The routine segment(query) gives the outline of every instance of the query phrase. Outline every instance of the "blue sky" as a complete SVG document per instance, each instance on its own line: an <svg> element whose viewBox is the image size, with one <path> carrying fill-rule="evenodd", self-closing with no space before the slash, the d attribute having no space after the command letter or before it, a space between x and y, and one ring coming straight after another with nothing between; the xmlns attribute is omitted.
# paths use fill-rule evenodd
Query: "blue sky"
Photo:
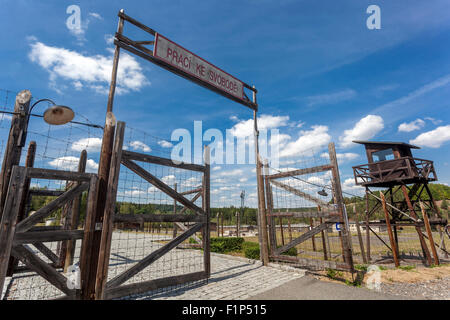
<svg viewBox="0 0 450 320"><path fill-rule="evenodd" d="M440 182L450 184L449 156L450 145L450 1L264 1L258 0L240 1L9 1L2 1L0 66L0 88L17 92L29 88L35 97L48 97L71 107L92 122L103 124L110 74L109 66L113 47L110 40L117 27L117 12L123 7L126 13L242 80L258 88L259 113L269 128L277 127L286 138L285 148L301 153L302 147L317 138L319 147L325 149L329 140L336 143L345 190L358 192L351 184L353 165L366 163L363 147L349 142L353 139L363 139L412 142L423 147L415 152L416 157L434 160ZM114 110L116 117L133 127L168 140L173 130L179 128L193 129L193 121L202 120L204 129L217 128L223 131L242 125L253 116L250 110L193 84L141 59L122 55L121 66L124 76L119 80L120 94L116 95ZM81 9L83 32L76 35L66 27L68 5L78 5ZM381 30L369 30L366 26L367 6L375 4L381 8ZM215 172L234 172L240 180L245 175L253 175L251 166L226 166ZM125 33L135 37L144 36L125 25ZM254 195L254 183L238 187ZM34 124L36 131L41 129L40 124Z"/></svg>

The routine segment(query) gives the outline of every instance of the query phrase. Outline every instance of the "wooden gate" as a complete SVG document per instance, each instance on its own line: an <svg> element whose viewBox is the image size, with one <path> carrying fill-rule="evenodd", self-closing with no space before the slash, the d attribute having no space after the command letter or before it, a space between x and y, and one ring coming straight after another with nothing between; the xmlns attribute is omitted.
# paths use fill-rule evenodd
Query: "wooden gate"
<svg viewBox="0 0 450 320"><path fill-rule="evenodd" d="M268 165L265 165L265 173L264 177L265 181L267 214L270 250L270 259L274 261L288 262L307 267L326 268L345 270L353 270L350 236L348 229L348 223L347 216L344 206L335 151L334 144L330 143L329 147L330 163L325 165L270 174ZM292 178L301 180L300 176L314 173L325 172L331 171L332 190L334 203L327 202L317 197L292 186L284 182L283 179ZM274 205L273 186L283 190L294 196L302 198L309 202L317 205L317 210L303 211L299 212L294 210L285 212L274 212ZM284 244L283 227L282 218L302 218L311 219L316 218L320 223L316 227L312 224L299 236ZM313 236L321 234L323 253L323 257L317 257L313 259L309 257L282 255L289 250L308 240L313 242L314 251L316 250ZM336 223L343 227L339 235L342 252L342 261L331 258L331 250L328 237L328 230ZM280 231L283 238L281 246L277 242L277 230L275 218L279 218L280 224Z"/></svg>
<svg viewBox="0 0 450 320"><path fill-rule="evenodd" d="M96 299L110 299L147 292L153 290L208 278L210 274L210 232L209 228L210 210L210 202L209 185L210 181L209 150L205 150L205 165L177 163L169 159L123 150L125 123L118 121L115 138L108 184L107 201L104 216L102 239L96 281ZM173 222L184 232L143 258L135 264L108 280L108 269L110 264L111 246L113 231L113 224L118 222L129 223L162 222ZM115 214L115 209L121 164L183 206L181 213L169 214L144 213L140 214ZM202 231L203 262L204 270L186 274L125 284L126 282L186 240L195 235L197 231ZM189 192L179 193L168 185L146 170L136 162L148 163L199 172L203 174L202 187ZM202 196L202 207L197 206L194 202ZM186 196L189 194L196 194L190 201ZM191 210L194 214L184 214L187 209ZM182 223L194 223L186 228Z"/></svg>
<svg viewBox="0 0 450 320"><path fill-rule="evenodd" d="M27 269L37 274L64 294L62 298L75 299L82 297L83 288L86 284L86 278L90 271L90 258L93 253L90 247L91 239L96 227L91 220L97 195L97 175L85 173L53 170L14 166L12 172L0 227L0 289L3 288L8 267L14 267L14 263L11 264L11 257L22 262ZM65 191L60 192L58 197L27 217L19 218L23 211L23 201L27 195L31 179L41 179L71 181ZM44 244L47 243L61 241L70 242L82 239L79 265L81 276L81 287L69 285L68 279L58 270L61 266L59 257ZM87 205L84 229L78 230L78 223L70 228L64 229L59 227L45 226L35 226L60 208L69 203L77 200L84 191L88 191ZM30 245L34 246L38 250L31 250ZM43 256L52 262L47 262L42 258Z"/></svg>

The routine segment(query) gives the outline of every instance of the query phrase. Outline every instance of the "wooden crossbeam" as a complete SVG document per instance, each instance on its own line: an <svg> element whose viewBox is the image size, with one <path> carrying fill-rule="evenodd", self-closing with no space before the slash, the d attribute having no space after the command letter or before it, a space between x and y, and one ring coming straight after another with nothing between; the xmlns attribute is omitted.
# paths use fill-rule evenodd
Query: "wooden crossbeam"
<svg viewBox="0 0 450 320"><path fill-rule="evenodd" d="M63 193L62 195L45 206L36 211L34 214L28 217L17 224L16 228L16 232L25 232L29 230L32 226L39 222L46 217L70 200L71 200L89 188L89 182L84 182Z"/></svg>
<svg viewBox="0 0 450 320"><path fill-rule="evenodd" d="M304 218L324 217L339 216L339 212L325 212L321 211L319 212L276 212L269 214L266 216L281 217Z"/></svg>
<svg viewBox="0 0 450 320"><path fill-rule="evenodd" d="M125 158L122 158L122 164L123 164L142 178L153 185L160 190L169 196L182 204L186 207L192 210L197 213L205 214L204 210L196 205L192 202L171 188L166 184L138 165L134 162Z"/></svg>
<svg viewBox="0 0 450 320"><path fill-rule="evenodd" d="M173 214L114 214L114 222L139 222L137 223L146 222L206 222L206 217L202 215Z"/></svg>
<svg viewBox="0 0 450 320"><path fill-rule="evenodd" d="M26 266L37 273L50 283L67 295L71 295L75 293L75 289L69 289L67 286L67 278L58 272L24 246L20 245L12 247L11 254L16 258L23 262Z"/></svg>
<svg viewBox="0 0 450 320"><path fill-rule="evenodd" d="M196 224L187 231L183 233L162 247L156 250L144 258L136 264L111 280L105 285L107 289L119 286L120 285L125 282L144 269L148 266L155 261L160 258L181 243L187 239L193 234L201 229L205 225L202 223Z"/></svg>
<svg viewBox="0 0 450 320"><path fill-rule="evenodd" d="M282 172L266 176L267 179L274 179L290 177L294 176L307 174L321 172L330 170L334 167L331 165L323 165L319 166L309 168L301 169L300 169L284 172Z"/></svg>
<svg viewBox="0 0 450 320"><path fill-rule="evenodd" d="M310 195L290 186L276 180L271 180L270 182L276 186L281 188L292 193L305 199L313 202L319 205L326 207L330 205L328 203Z"/></svg>
<svg viewBox="0 0 450 320"><path fill-rule="evenodd" d="M41 242L33 242L32 245L43 254L51 261L56 265L59 263L59 258L54 252Z"/></svg>
<svg viewBox="0 0 450 320"><path fill-rule="evenodd" d="M85 182L90 181L92 174L86 173L82 173L70 171L63 171L50 169L32 168L28 168L27 173L27 178L57 180L81 181Z"/></svg>
<svg viewBox="0 0 450 320"><path fill-rule="evenodd" d="M330 220L325 222L310 230L304 233L287 244L281 247L274 250L275 255L279 255L284 252L311 238L322 231L326 230L329 226L329 225L339 221Z"/></svg>
<svg viewBox="0 0 450 320"><path fill-rule="evenodd" d="M13 245L17 245L26 243L43 242L53 242L65 240L71 240L82 239L84 234L84 230L59 230L55 231L31 232L16 232L13 242Z"/></svg>
<svg viewBox="0 0 450 320"><path fill-rule="evenodd" d="M177 163L170 159L158 157L150 155L139 153L134 152L126 150L122 150L122 158L143 162L155 164L172 167L193 171L204 172L205 168L203 165L194 164L186 163Z"/></svg>

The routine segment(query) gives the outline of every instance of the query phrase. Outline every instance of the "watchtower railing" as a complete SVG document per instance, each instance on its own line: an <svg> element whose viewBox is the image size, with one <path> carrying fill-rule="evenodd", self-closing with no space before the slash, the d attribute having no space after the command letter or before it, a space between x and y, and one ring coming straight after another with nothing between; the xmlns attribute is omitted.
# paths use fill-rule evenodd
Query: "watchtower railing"
<svg viewBox="0 0 450 320"><path fill-rule="evenodd" d="M405 180L417 179L431 181L438 180L434 168L433 161L409 157L402 157L402 158L371 163L353 167L354 176L356 185L365 185Z"/></svg>

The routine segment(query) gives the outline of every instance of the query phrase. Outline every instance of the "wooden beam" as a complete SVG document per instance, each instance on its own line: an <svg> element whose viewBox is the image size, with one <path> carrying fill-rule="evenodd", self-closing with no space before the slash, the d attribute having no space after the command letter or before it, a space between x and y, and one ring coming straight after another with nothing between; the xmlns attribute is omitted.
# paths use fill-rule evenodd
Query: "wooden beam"
<svg viewBox="0 0 450 320"><path fill-rule="evenodd" d="M3 213L0 224L0 292L3 288L4 282L8 268L14 236L16 228L16 223L20 207L20 200L22 197L26 175L26 168L14 166L11 172L11 179L8 190L8 193L5 199L5 204Z"/></svg>
<svg viewBox="0 0 450 320"><path fill-rule="evenodd" d="M69 225L70 229L77 229L79 224L79 220L81 211L81 202L82 198L81 195L73 199L71 210L70 220ZM64 264L64 272L67 272L68 267L72 265L73 263L76 245L76 240L68 240L67 243L66 254ZM87 160L87 151L83 150L80 155L78 167L78 172L85 172L86 168Z"/></svg>
<svg viewBox="0 0 450 320"><path fill-rule="evenodd" d="M317 259L310 259L298 257L285 256L281 255L270 256L272 260L284 262L295 263L301 266L307 266L314 267L322 269L329 268L337 270L351 271L350 267L346 263L334 261L325 261Z"/></svg>
<svg viewBox="0 0 450 320"><path fill-rule="evenodd" d="M24 246L19 245L13 247L11 252L13 256L23 262L29 268L37 273L46 280L58 289L64 293L68 295L74 294L75 290L67 288L67 278L58 272Z"/></svg>
<svg viewBox="0 0 450 320"><path fill-rule="evenodd" d="M107 282L106 287L107 289L119 286L120 285L125 282L144 269L152 263L173 249L179 244L187 239L193 234L201 229L205 225L202 223L196 224L187 231L178 236L162 247L154 251L130 268L126 270L109 281Z"/></svg>
<svg viewBox="0 0 450 320"><path fill-rule="evenodd" d="M179 192L180 195L185 195L201 193L202 191L202 187L197 188L192 190L190 190L183 192Z"/></svg>
<svg viewBox="0 0 450 320"><path fill-rule="evenodd" d="M89 188L89 183L84 182L79 185L77 185L73 188L67 191L62 195L45 206L36 211L34 214L28 217L19 223L17 224L16 228L17 232L25 232L29 230L33 226L59 208L67 202L80 194Z"/></svg>
<svg viewBox="0 0 450 320"><path fill-rule="evenodd" d="M29 191L29 195L32 196L46 196L57 197L61 195L66 191L62 190L50 190L36 189L32 189Z"/></svg>
<svg viewBox="0 0 450 320"><path fill-rule="evenodd" d="M383 210L385 214L386 220L386 225L389 237L393 255L395 266L397 267L400 265L397 253L398 252L396 243L392 232L389 213L386 206L386 202L384 194L380 190L380 196L382 200L382 204Z"/></svg>
<svg viewBox="0 0 450 320"><path fill-rule="evenodd" d="M195 164L183 163L176 163L171 159L163 158L145 154L124 150L122 152L122 156L124 159L131 160L155 164L187 170L200 172L204 172L205 166Z"/></svg>
<svg viewBox="0 0 450 320"><path fill-rule="evenodd" d="M324 230L328 228L328 225L336 222L337 221L330 220L304 233L298 237L296 238L291 242L275 250L275 255L279 255L284 252L285 252L310 238L314 235L319 233Z"/></svg>
<svg viewBox="0 0 450 320"><path fill-rule="evenodd" d="M310 195L290 186L276 180L271 180L271 183L276 186L292 193L298 196L315 203L322 206L326 207L330 205L324 201L321 200Z"/></svg>
<svg viewBox="0 0 450 320"><path fill-rule="evenodd" d="M32 245L49 259L55 266L58 264L59 260L59 258L54 252L41 242L33 242Z"/></svg>
<svg viewBox="0 0 450 320"><path fill-rule="evenodd" d="M50 169L34 168L30 168L27 173L27 177L37 179L60 180L68 180L73 181L86 182L90 181L92 174L88 173L82 173L70 171L63 171Z"/></svg>
<svg viewBox="0 0 450 320"><path fill-rule="evenodd" d="M114 222L134 222L138 223L147 222L206 222L206 216L202 215L173 214L114 214Z"/></svg>
<svg viewBox="0 0 450 320"><path fill-rule="evenodd" d="M320 218L320 217L324 218L331 217L335 217L339 216L339 213L335 212L326 212L321 211L317 212L275 212L267 215L270 217L270 216L277 217L282 217L301 218Z"/></svg>
<svg viewBox="0 0 450 320"><path fill-rule="evenodd" d="M122 156L125 127L125 122L118 122L114 142L108 183L107 188L107 195L105 208L103 216L103 229L101 239L99 254L95 289L96 287L95 298L98 299L103 299L105 286L107 280L111 246L112 239L113 227L116 215L114 214L116 206L116 201Z"/></svg>
<svg viewBox="0 0 450 320"><path fill-rule="evenodd" d="M301 175L315 173L320 172L327 171L332 169L332 165L320 165L322 166L318 166L309 168L300 169L284 172L277 173L275 174L269 175L268 174L267 179L273 180L271 179L276 179L289 177Z"/></svg>
<svg viewBox="0 0 450 320"><path fill-rule="evenodd" d="M65 240L83 239L84 230L60 230L58 231L31 232L16 232L13 242L13 245L17 245L21 244L39 242L53 242Z"/></svg>
<svg viewBox="0 0 450 320"><path fill-rule="evenodd" d="M27 120L27 115L32 95L29 90L23 90L17 94L15 101L14 110L15 114L12 116L10 129L7 143L3 155L3 159L0 176L0 220L5 203L11 178L12 170L13 166L19 165L23 144L26 138Z"/></svg>
<svg viewBox="0 0 450 320"><path fill-rule="evenodd" d="M428 235L428 239L430 243L431 251L432 251L435 265L439 265L440 264L438 255L436 249L431 228L429 221L429 219L422 202L420 202L420 206L422 213L423 218L425 225L426 230Z"/></svg>
<svg viewBox="0 0 450 320"><path fill-rule="evenodd" d="M134 162L127 159L122 159L122 164L123 164L132 171L134 172L142 178L153 185L160 190L165 193L172 198L175 199L182 204L195 212L202 214L206 214L205 213L202 208L199 207L189 200L175 191L163 182L141 167Z"/></svg>
<svg viewBox="0 0 450 320"><path fill-rule="evenodd" d="M205 146L204 155L205 169L202 182L202 193L203 191L202 200L202 208L205 213L204 218L206 218L202 230L203 247L204 263L204 269L207 276L209 278L211 271L210 245L210 150L209 146Z"/></svg>

